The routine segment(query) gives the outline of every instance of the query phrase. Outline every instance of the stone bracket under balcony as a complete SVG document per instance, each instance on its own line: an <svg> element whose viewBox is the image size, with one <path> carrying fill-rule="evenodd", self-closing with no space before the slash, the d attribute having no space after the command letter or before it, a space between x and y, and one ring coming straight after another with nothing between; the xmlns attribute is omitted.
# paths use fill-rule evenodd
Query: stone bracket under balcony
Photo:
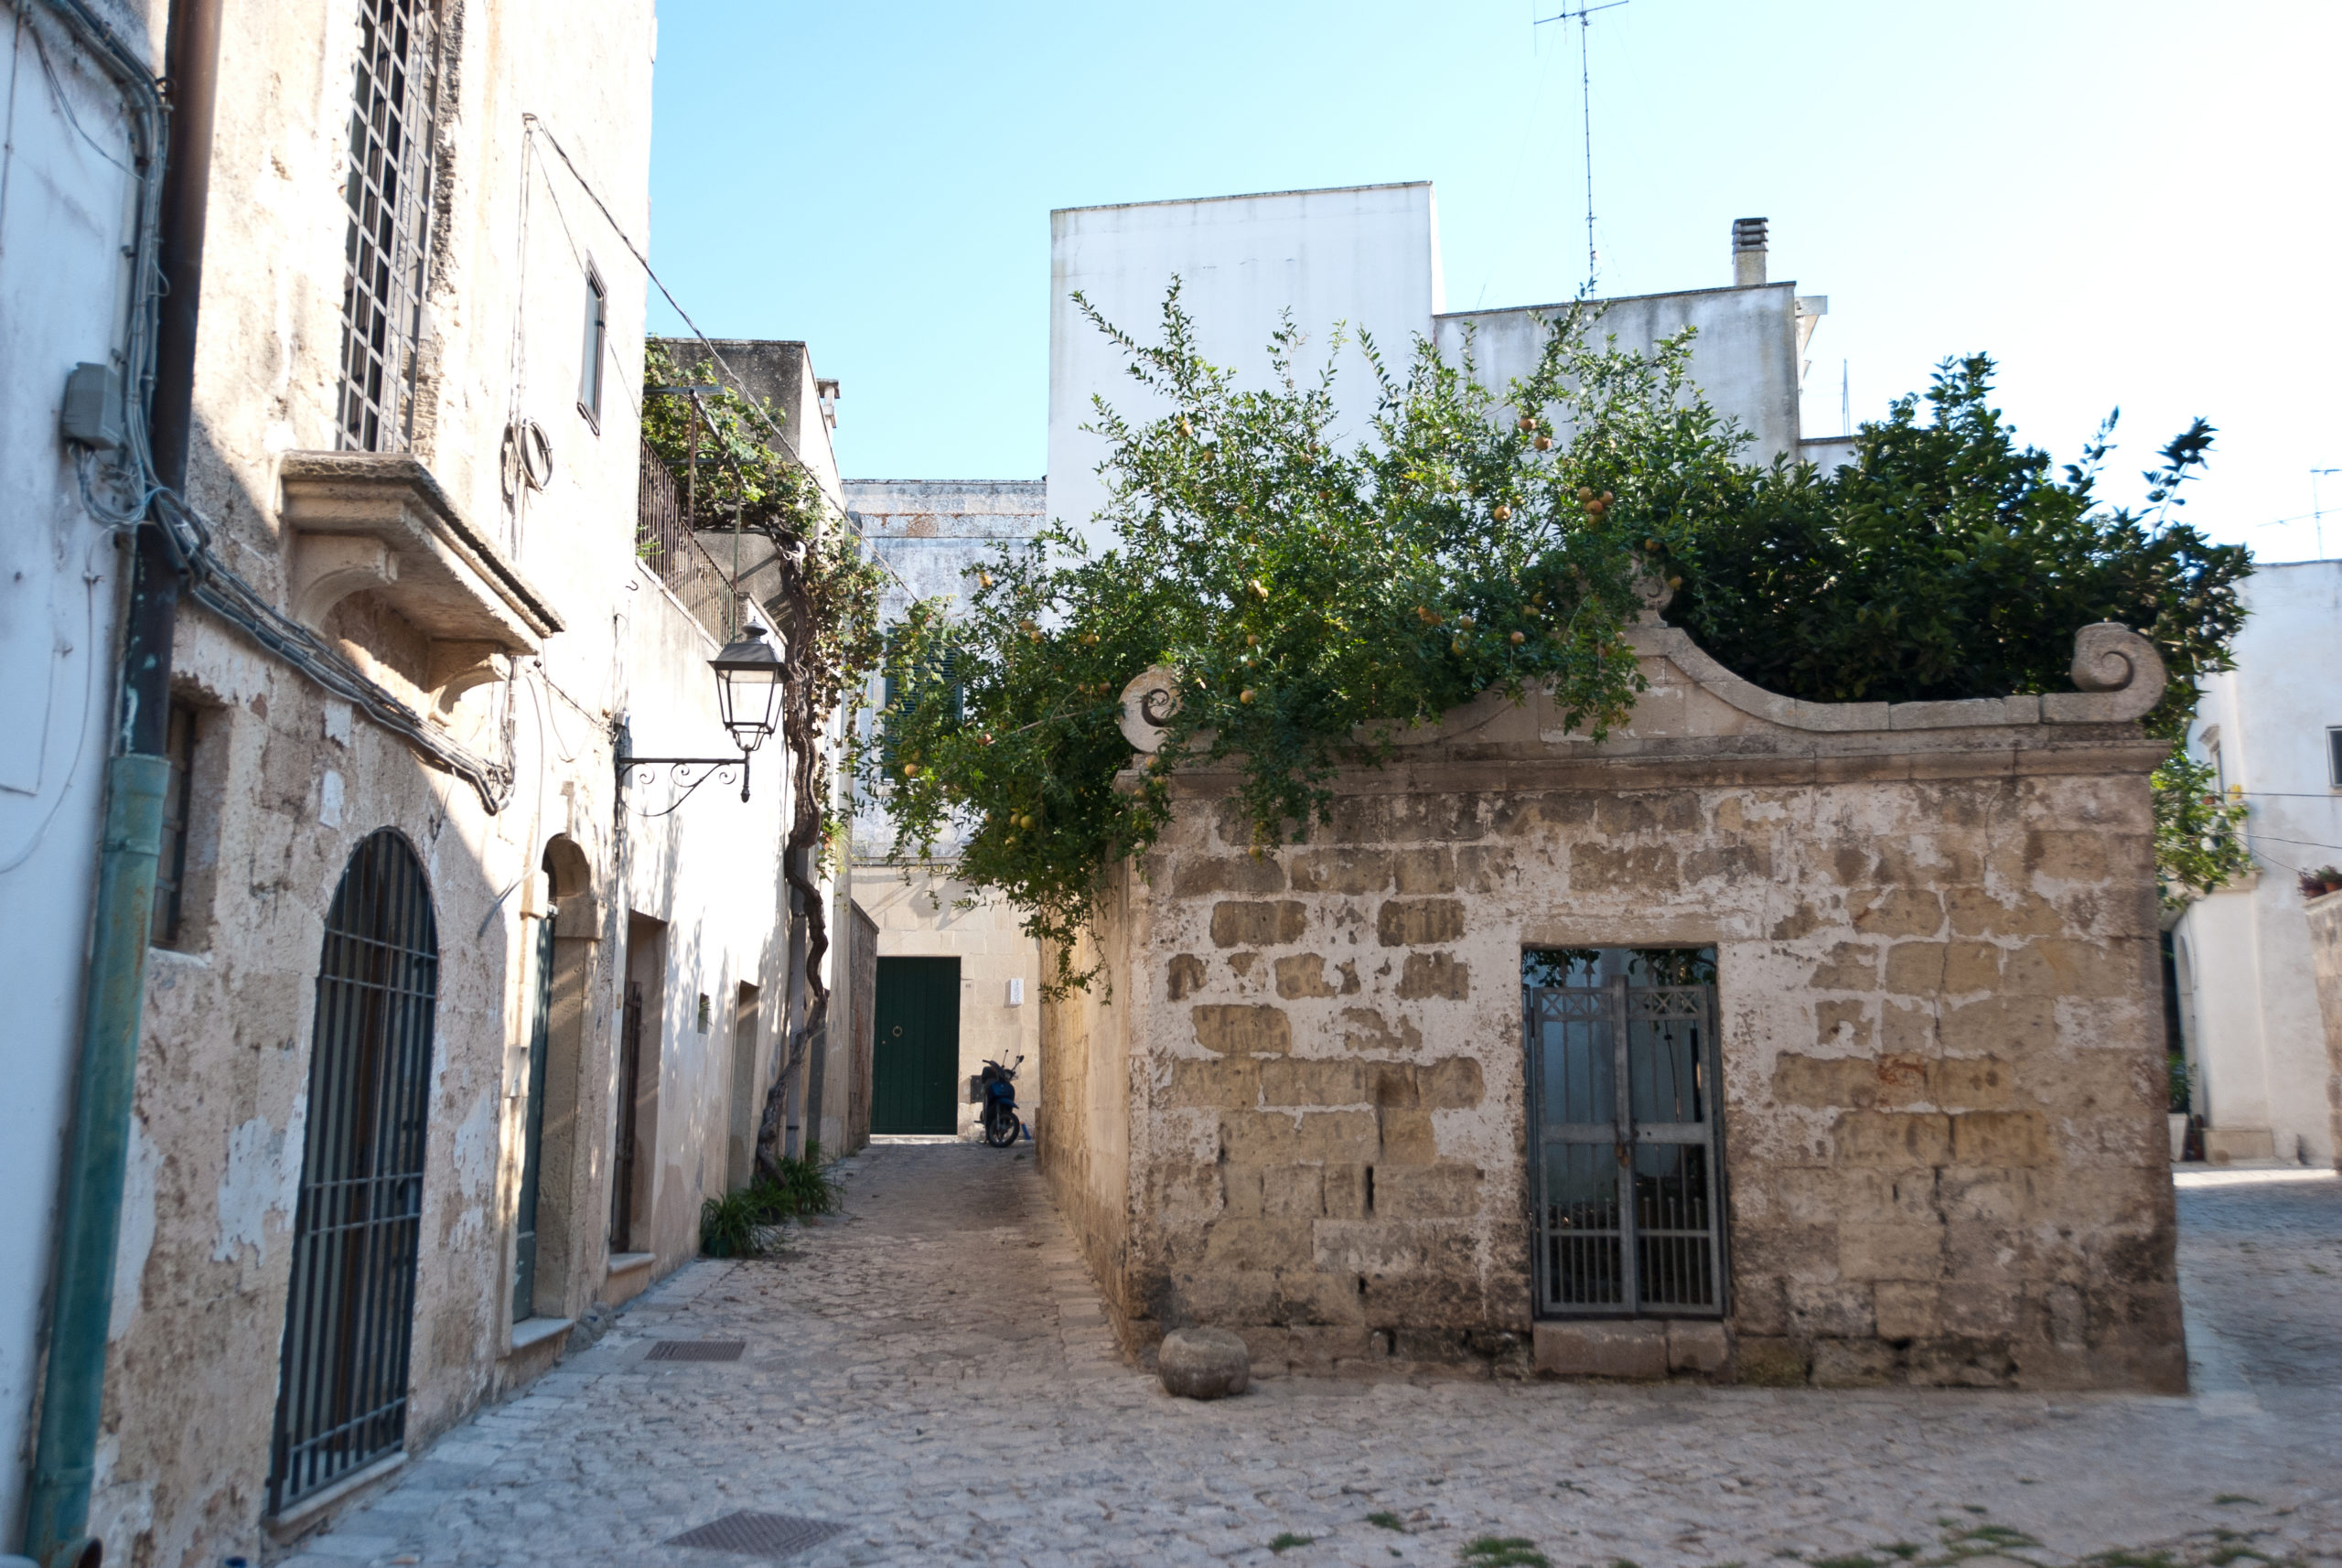
<svg viewBox="0 0 2342 1568"><path fill-rule="evenodd" d="M464 690L495 677L494 656L533 654L564 623L543 595L526 581L493 542L469 524L423 464L405 455L344 452L295 452L283 458L280 481L290 612L300 622L318 630L334 607L354 593L369 590L429 641L427 684L445 706Z"/></svg>

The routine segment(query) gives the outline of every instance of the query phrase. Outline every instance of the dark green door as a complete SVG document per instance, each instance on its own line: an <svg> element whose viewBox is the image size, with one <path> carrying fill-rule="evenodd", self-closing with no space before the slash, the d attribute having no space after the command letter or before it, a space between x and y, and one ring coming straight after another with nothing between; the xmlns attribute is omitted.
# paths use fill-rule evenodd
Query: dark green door
<svg viewBox="0 0 2342 1568"><path fill-rule="evenodd" d="M528 1072L521 1182L518 1212L513 1308L515 1321L534 1316L534 1276L537 1255L537 1219L549 1046L549 1027L555 947L553 909L548 908L538 924L535 961L535 992Z"/></svg>
<svg viewBox="0 0 2342 1568"><path fill-rule="evenodd" d="M960 961L957 958L881 958L876 962L872 1133L952 1133L957 1132Z"/></svg>

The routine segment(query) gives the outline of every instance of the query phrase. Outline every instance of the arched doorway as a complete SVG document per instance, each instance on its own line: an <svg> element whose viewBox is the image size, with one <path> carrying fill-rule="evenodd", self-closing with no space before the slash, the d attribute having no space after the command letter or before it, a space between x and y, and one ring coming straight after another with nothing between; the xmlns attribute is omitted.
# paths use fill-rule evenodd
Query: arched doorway
<svg viewBox="0 0 2342 1568"><path fill-rule="evenodd" d="M319 965L305 1143L270 1477L270 1509L274 1513L403 1448L438 962L434 912L423 868L403 837L386 828L371 834L354 851L329 908Z"/></svg>
<svg viewBox="0 0 2342 1568"><path fill-rule="evenodd" d="M532 999L524 1112L521 1176L517 1213L512 1316L516 1322L534 1316L535 1308L543 1137L547 1093L558 903L550 901L537 922L530 980ZM548 892L552 893L552 854L549 848L544 861Z"/></svg>
<svg viewBox="0 0 2342 1568"><path fill-rule="evenodd" d="M576 1157L584 1036L599 930L598 905L592 892L590 864L580 846L564 835L548 842L541 862L549 899L528 943L529 1063L523 1111L521 1176L517 1210L511 1313L514 1321L567 1316L578 1268L578 1183L585 1175Z"/></svg>

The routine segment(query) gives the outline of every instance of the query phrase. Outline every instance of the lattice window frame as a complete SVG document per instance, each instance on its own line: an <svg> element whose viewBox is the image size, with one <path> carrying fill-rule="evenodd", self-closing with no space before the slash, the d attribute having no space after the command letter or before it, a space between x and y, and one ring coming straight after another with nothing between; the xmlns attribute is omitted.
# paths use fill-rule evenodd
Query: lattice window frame
<svg viewBox="0 0 2342 1568"><path fill-rule="evenodd" d="M438 38L434 0L361 0L349 133L341 350L338 374L336 446L344 451L407 451L414 438L424 302L429 276Z"/></svg>

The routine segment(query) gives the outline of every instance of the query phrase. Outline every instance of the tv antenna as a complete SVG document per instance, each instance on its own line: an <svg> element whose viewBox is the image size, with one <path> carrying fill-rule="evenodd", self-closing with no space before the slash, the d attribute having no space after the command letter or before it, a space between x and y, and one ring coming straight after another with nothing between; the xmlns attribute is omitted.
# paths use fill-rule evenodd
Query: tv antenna
<svg viewBox="0 0 2342 1568"><path fill-rule="evenodd" d="M1591 295L1595 284L1596 262L1591 139L1590 76L1587 38L1591 15L1628 5L1630 0L1606 0L1606 4L1585 5L1535 21L1531 27L1574 19L1580 22L1582 104L1588 259L1587 294Z"/></svg>

